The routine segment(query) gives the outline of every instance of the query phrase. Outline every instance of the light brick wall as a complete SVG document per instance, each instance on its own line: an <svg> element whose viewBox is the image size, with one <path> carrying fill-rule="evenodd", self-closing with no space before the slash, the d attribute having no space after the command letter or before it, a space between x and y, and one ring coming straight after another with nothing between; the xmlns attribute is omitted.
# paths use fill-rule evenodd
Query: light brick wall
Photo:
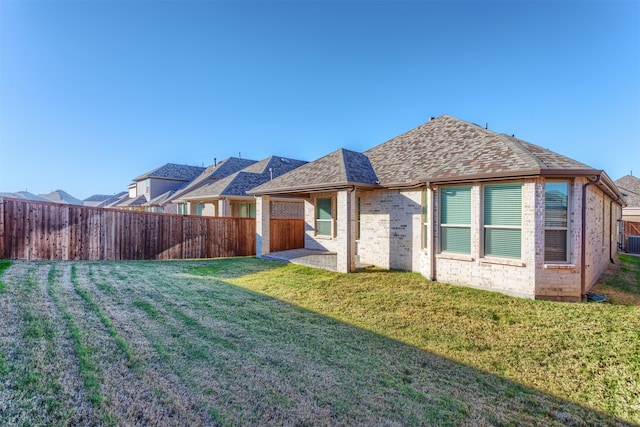
<svg viewBox="0 0 640 427"><path fill-rule="evenodd" d="M516 296L533 298L535 294L535 232L536 228L535 215L535 191L536 185L533 179L523 181L522 197L523 201L522 239L522 251L520 261L506 258L483 257L482 250L483 221L482 216L482 187L479 182L472 185L471 228L471 254L456 254L438 253L437 243L435 249L435 278L441 282L467 286L494 291ZM429 277L430 246L421 252L420 268L422 274ZM438 240L438 193L436 188L434 214L430 224L436 237L436 244Z"/></svg>
<svg viewBox="0 0 640 427"><path fill-rule="evenodd" d="M361 215L361 231L358 248L361 263L370 264L383 268L415 271L419 271L422 233L422 210L421 206L422 198L422 190L405 191L392 190L368 191L359 192Z"/></svg>
<svg viewBox="0 0 640 427"><path fill-rule="evenodd" d="M337 240L334 232L332 236L316 236L315 229L315 200L318 198L332 198L332 213L334 220L333 226L335 231L336 223L336 192L324 192L322 193L316 193L310 198L304 200L305 236L305 248L315 250L324 250L332 252L337 252Z"/></svg>
<svg viewBox="0 0 640 427"><path fill-rule="evenodd" d="M536 297L546 299L577 300L581 299L581 272L580 268L581 258L581 248L582 228L581 224L582 200L582 179L575 180L571 186L569 205L570 209L569 216L569 263L545 263L544 259L545 231L545 180L541 177L537 181L536 194L536 263Z"/></svg>
<svg viewBox="0 0 640 427"><path fill-rule="evenodd" d="M269 196L261 196L256 198L256 253L259 258L270 253L270 212L268 208L270 204Z"/></svg>
<svg viewBox="0 0 640 427"><path fill-rule="evenodd" d="M586 278L585 283L587 291L593 286L599 277L610 264L610 260L617 251L617 239L616 220L619 216L619 210L612 208L618 204L610 205L611 198L598 187L596 185L592 185L587 188L587 200L586 235Z"/></svg>
<svg viewBox="0 0 640 427"><path fill-rule="evenodd" d="M338 272L350 272L355 271L356 229L357 208L356 195L355 190L338 190L336 200L336 218L340 219L336 224L337 228L336 233L336 241L337 263L336 268Z"/></svg>

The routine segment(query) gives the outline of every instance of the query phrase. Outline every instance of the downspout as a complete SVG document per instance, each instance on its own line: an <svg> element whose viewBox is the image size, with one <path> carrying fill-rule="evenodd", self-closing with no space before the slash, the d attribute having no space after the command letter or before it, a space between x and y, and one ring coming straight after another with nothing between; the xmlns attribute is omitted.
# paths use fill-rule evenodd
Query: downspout
<svg viewBox="0 0 640 427"><path fill-rule="evenodd" d="M594 181L590 181L583 185L582 190L582 208L581 219L582 225L581 248L581 295L584 296L586 292L586 268L585 264L586 260L586 223L587 209L586 205L587 193L587 187L596 184L600 182L601 178L601 174L599 173Z"/></svg>
<svg viewBox="0 0 640 427"><path fill-rule="evenodd" d="M613 258L612 249L613 223L613 218L612 216L613 210L612 208L614 201L612 198L610 201L609 218L610 222L609 233L609 252L610 262L615 265L615 262Z"/></svg>

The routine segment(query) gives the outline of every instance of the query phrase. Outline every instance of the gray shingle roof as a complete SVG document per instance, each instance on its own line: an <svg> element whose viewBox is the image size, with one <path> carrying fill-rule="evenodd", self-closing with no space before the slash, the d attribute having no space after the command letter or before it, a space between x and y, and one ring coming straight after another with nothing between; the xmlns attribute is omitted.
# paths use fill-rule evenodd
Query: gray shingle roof
<svg viewBox="0 0 640 427"><path fill-rule="evenodd" d="M150 171L138 177L133 179L134 182L143 180L149 178L163 178L168 179L190 181L194 179L206 169L202 167L168 163Z"/></svg>
<svg viewBox="0 0 640 427"><path fill-rule="evenodd" d="M266 194L291 192L353 185L368 186L377 181L383 187L411 186L426 182L453 181L466 179L532 175L553 171L572 171L579 175L597 170L569 158L513 137L497 133L447 115L443 115L362 153L341 149L329 154L302 167L293 172L254 189L252 194Z"/></svg>
<svg viewBox="0 0 640 427"><path fill-rule="evenodd" d="M191 181L172 191L168 192L149 201L145 206L163 206L171 201L180 199L184 195L196 189L221 179L252 165L258 162L253 160L234 157L230 157L207 167L201 174Z"/></svg>
<svg viewBox="0 0 640 427"><path fill-rule="evenodd" d="M356 184L374 186L378 179L368 159L364 154L344 149L339 149L310 163L304 165L291 172L264 184L254 189L249 193L268 191L275 189L281 190L286 189L312 189L319 186L324 187L351 185Z"/></svg>
<svg viewBox="0 0 640 427"><path fill-rule="evenodd" d="M632 175L627 175L619 179L614 182L618 187L625 197L624 197L629 207L640 207L640 178L636 177Z"/></svg>
<svg viewBox="0 0 640 427"><path fill-rule="evenodd" d="M248 196L247 191L259 185L269 181L271 177L276 178L308 163L305 161L276 156L272 156L253 164L240 171L214 182L209 183L194 190L184 194L180 197L186 200L200 199L209 197L213 198L227 196Z"/></svg>

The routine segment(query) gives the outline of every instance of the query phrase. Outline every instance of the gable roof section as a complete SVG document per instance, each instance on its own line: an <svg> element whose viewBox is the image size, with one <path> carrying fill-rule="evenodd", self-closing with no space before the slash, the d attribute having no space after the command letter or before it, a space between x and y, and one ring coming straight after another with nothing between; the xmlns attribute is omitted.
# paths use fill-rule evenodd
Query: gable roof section
<svg viewBox="0 0 640 427"><path fill-rule="evenodd" d="M413 187L429 182L451 182L467 180L530 176L544 174L596 175L600 172L586 165L551 151L510 136L493 132L471 123L447 115L443 115L362 153L340 149L273 181L254 189L251 194L268 194L301 192L315 190L342 188L352 185L367 187L378 181L380 187Z"/></svg>
<svg viewBox="0 0 640 427"><path fill-rule="evenodd" d="M170 179L175 180L190 181L194 179L203 172L206 168L197 166L181 165L172 163L168 163L150 171L138 177L133 179L133 181L140 181L149 178Z"/></svg>
<svg viewBox="0 0 640 427"><path fill-rule="evenodd" d="M376 187L377 177L368 159L364 154L344 149L338 149L330 154L298 168L280 177L251 190L249 194L265 194L274 190L278 192L294 192L324 188L338 188L355 185Z"/></svg>
<svg viewBox="0 0 640 427"><path fill-rule="evenodd" d="M62 190L56 190L46 194L39 194L39 197L41 197L55 203L69 204L78 205L83 205L82 201L72 196L66 192Z"/></svg>
<svg viewBox="0 0 640 427"><path fill-rule="evenodd" d="M245 197L249 195L247 192L258 185L262 184L289 172L306 164L306 161L299 160L275 156L270 156L220 180L206 184L192 191L184 194L180 197L185 200L195 200L209 198L214 198L228 196L240 196Z"/></svg>
<svg viewBox="0 0 640 427"><path fill-rule="evenodd" d="M96 207L103 207L101 208L110 207L114 207L116 206L127 199L129 193L125 191L123 191L113 196L97 205Z"/></svg>
<svg viewBox="0 0 640 427"><path fill-rule="evenodd" d="M632 175L627 175L615 181L615 183L623 194L624 198L627 203L629 207L640 207L640 178L636 177Z"/></svg>
<svg viewBox="0 0 640 427"><path fill-rule="evenodd" d="M149 206L162 206L173 201L178 199L194 190L228 176L258 162L253 160L234 157L230 157L207 167L201 174L191 181L176 189L163 194L151 200L144 205Z"/></svg>

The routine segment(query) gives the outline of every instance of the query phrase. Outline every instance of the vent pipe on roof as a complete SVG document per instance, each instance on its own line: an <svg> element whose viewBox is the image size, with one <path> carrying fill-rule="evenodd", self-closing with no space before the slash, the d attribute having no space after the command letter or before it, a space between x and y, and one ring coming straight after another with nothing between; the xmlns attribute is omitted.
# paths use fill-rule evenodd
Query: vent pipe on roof
<svg viewBox="0 0 640 427"><path fill-rule="evenodd" d="M269 170L270 174L270 178L272 181L273 177L273 170L270 166Z"/></svg>
<svg viewBox="0 0 640 427"><path fill-rule="evenodd" d="M488 122L486 122L485 125L485 129L488 129Z"/></svg>
<svg viewBox="0 0 640 427"><path fill-rule="evenodd" d="M217 165L217 158L214 157L214 167L218 166Z"/></svg>

